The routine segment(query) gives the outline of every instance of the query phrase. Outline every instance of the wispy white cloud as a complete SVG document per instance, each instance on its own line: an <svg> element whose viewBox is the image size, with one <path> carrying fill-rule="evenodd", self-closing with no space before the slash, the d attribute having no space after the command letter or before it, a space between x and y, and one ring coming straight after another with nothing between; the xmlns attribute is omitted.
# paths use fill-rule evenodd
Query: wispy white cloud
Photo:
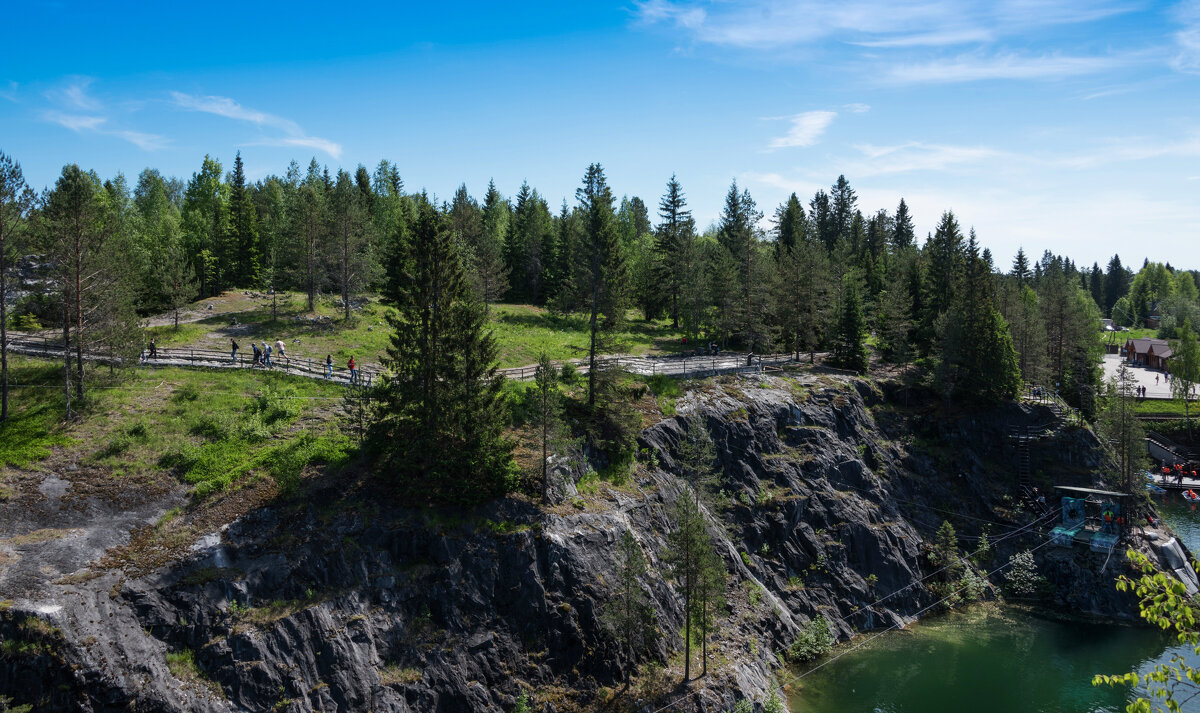
<svg viewBox="0 0 1200 713"><path fill-rule="evenodd" d="M786 118L792 123L786 135L772 139L768 145L772 149L812 146L837 116L837 112L824 110L806 112Z"/></svg>
<svg viewBox="0 0 1200 713"><path fill-rule="evenodd" d="M95 131L108 120L105 117L73 114L67 114L57 111L47 111L43 116L46 120L77 132L88 130Z"/></svg>
<svg viewBox="0 0 1200 713"><path fill-rule="evenodd" d="M706 3L701 0L646 0L635 3L635 14L642 25L669 24L697 42L762 50L801 45L829 38L876 48L899 48L991 42L1005 36L1019 36L1034 28L1090 22L1128 12L1140 4L1121 0L999 0L987 4L963 0L938 0L910 3L887 0L843 0L834 4L823 0L746 0L734 3Z"/></svg>
<svg viewBox="0 0 1200 713"><path fill-rule="evenodd" d="M88 93L88 87L93 83L93 79L89 77L70 77L65 86L58 87L45 91L45 97L55 104L75 111L98 112L103 109L103 104Z"/></svg>
<svg viewBox="0 0 1200 713"><path fill-rule="evenodd" d="M1186 0L1176 7L1174 13L1182 28L1175 33L1176 53L1171 62L1172 66L1178 71L1190 73L1200 73L1200 0Z"/></svg>
<svg viewBox="0 0 1200 713"><path fill-rule="evenodd" d="M870 105L863 103L851 103L842 106L845 110L851 113L859 114L869 112L871 108Z"/></svg>
<svg viewBox="0 0 1200 713"><path fill-rule="evenodd" d="M16 81L8 81L4 89L0 91L0 98L13 102L18 102L18 90L19 86Z"/></svg>
<svg viewBox="0 0 1200 713"><path fill-rule="evenodd" d="M171 95L176 105L187 110L211 114L281 131L284 135L277 137L270 137L254 142L259 145L290 146L303 146L324 152L339 160L343 150L340 144L327 139L306 134L299 124L289 119L243 106L231 98L219 96L198 96L172 91Z"/></svg>
<svg viewBox="0 0 1200 713"><path fill-rule="evenodd" d="M127 130L117 130L119 131L106 132L110 135L123 139L133 144L146 151L154 151L166 148L170 145L170 140L160 135Z"/></svg>
<svg viewBox="0 0 1200 713"><path fill-rule="evenodd" d="M892 66L885 76L892 81L902 83L954 83L984 80L1047 80L1098 73L1124 64L1124 59L1113 57L1062 56L1052 55L1037 57L1025 57L1011 54L990 57L970 56L961 56L944 60L913 64L901 64Z"/></svg>
<svg viewBox="0 0 1200 713"><path fill-rule="evenodd" d="M165 148L170 144L169 139L160 135L120 129L109 129L107 125L108 121L107 117L91 115L71 114L58 111L47 111L42 115L45 120L59 125L77 133L88 133L119 138L133 144L146 151L153 151Z"/></svg>
<svg viewBox="0 0 1200 713"><path fill-rule="evenodd" d="M904 35L880 39L855 41L850 44L874 48L895 48L948 46L973 43L983 43L995 40L995 34L990 30L982 28L968 28L962 29Z"/></svg>
<svg viewBox="0 0 1200 713"><path fill-rule="evenodd" d="M865 160L853 168L853 175L870 176L925 171L946 171L1004 158L1014 158L1013 154L984 146L963 146L940 144L931 144L914 141L896 145L884 146L861 144L855 146Z"/></svg>

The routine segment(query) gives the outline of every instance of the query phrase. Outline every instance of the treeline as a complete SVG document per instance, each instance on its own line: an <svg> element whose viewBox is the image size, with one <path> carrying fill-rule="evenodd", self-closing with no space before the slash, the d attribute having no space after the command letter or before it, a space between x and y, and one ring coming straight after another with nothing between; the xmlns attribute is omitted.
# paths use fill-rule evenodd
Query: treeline
<svg viewBox="0 0 1200 713"><path fill-rule="evenodd" d="M62 330L79 355L99 348L119 355L134 348L135 316L173 309L227 289L300 290L312 302L325 290L339 293L347 318L356 295L394 285L401 255L426 207L445 225L473 292L485 305L501 299L590 314L594 353L605 351L604 332L634 307L646 319L669 318L692 342L753 351L832 352L838 364L862 371L866 366L869 333L881 358L898 363L920 361L950 398L995 399L1013 394L1021 380L1057 385L1070 401L1085 407L1097 384L1095 325L1100 314L1134 325L1155 313L1168 330L1197 311L1193 275L1148 262L1135 277L1115 256L1106 269L1080 269L1069 259L1047 253L1032 264L1022 250L1005 271L949 211L942 215L935 230L920 245L905 201L890 210L864 211L845 177L804 201L793 193L767 220L749 191L731 184L719 221L707 230L698 230L679 180L670 177L654 213L640 197L615 198L599 166L590 167L573 205L564 200L557 209L526 182L510 200L491 183L480 202L461 185L448 202L408 191L394 163L334 173L314 161L250 183L238 154L230 171L209 156L187 182L146 169L131 189L122 175L103 182L95 173L67 165L53 188L37 196L24 189L16 164L7 157L5 236L23 234L29 239L6 241L4 279L21 256L35 255L47 272L17 309Z"/></svg>

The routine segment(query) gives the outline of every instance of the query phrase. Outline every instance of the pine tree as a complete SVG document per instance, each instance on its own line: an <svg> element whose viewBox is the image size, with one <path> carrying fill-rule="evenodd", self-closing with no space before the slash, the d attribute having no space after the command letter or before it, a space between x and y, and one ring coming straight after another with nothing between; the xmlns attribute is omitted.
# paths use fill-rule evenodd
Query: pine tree
<svg viewBox="0 0 1200 713"><path fill-rule="evenodd" d="M897 251L903 251L914 245L915 239L915 231L911 215L905 200L901 198L894 217L893 244Z"/></svg>
<svg viewBox="0 0 1200 713"><path fill-rule="evenodd" d="M361 191L348 173L340 169L329 202L335 250L334 263L336 268L335 279L342 298L344 319L350 320L351 297L374 281L378 272L378 263L372 251L369 233L372 226Z"/></svg>
<svg viewBox="0 0 1200 713"><path fill-rule="evenodd" d="M604 611L604 620L616 633L621 645L631 660L635 659L648 642L653 638L655 630L655 618L650 596L640 580L646 576L648 569L644 555L631 531L627 529L622 534L617 547L617 565L613 596L606 605Z"/></svg>
<svg viewBox="0 0 1200 713"><path fill-rule="evenodd" d="M827 254L821 245L803 238L782 254L777 267L776 276L774 313L782 342L799 358L802 352L808 352L811 361L815 360L815 352L820 343L829 319L829 304L833 287Z"/></svg>
<svg viewBox="0 0 1200 713"><path fill-rule="evenodd" d="M485 310L489 309L490 304L502 298L509 291L509 269L504 259L504 247L510 221L510 208L508 202L500 195L493 182L490 182L482 211L482 233L474 256L473 277L477 291L485 306Z"/></svg>
<svg viewBox="0 0 1200 713"><path fill-rule="evenodd" d="M84 348L94 334L99 313L95 308L105 302L112 275L108 271L106 248L113 231L113 219L107 195L95 173L85 173L76 165L72 164L64 167L55 187L45 198L43 209L42 251L54 265L54 282L63 317L64 375L65 408L68 419L74 417L71 406L72 348L75 352L75 393L80 400L84 395Z"/></svg>
<svg viewBox="0 0 1200 713"><path fill-rule="evenodd" d="M0 423L8 419L8 303L10 270L17 257L22 253L29 226L28 218L35 201L33 191L26 185L20 165L5 153L0 152Z"/></svg>
<svg viewBox="0 0 1200 713"><path fill-rule="evenodd" d="M195 297L198 288L194 270L187 259L182 242L179 238L168 239L162 246L156 270L167 309L173 313L174 327L178 331L179 323L179 310Z"/></svg>
<svg viewBox="0 0 1200 713"><path fill-rule="evenodd" d="M1010 274L1016 279L1019 285L1023 286L1031 279L1031 273L1029 267L1028 260L1022 248L1019 248L1018 252L1014 259L1012 270Z"/></svg>
<svg viewBox="0 0 1200 713"><path fill-rule="evenodd" d="M656 232L655 252L658 260L657 274L659 283L664 289L673 328L679 328L681 311L681 296L686 282L695 278L692 263L694 256L695 223L690 211L686 209L686 200L677 178L673 173L659 205L660 222Z"/></svg>
<svg viewBox="0 0 1200 713"><path fill-rule="evenodd" d="M700 638L702 651L702 676L707 675L708 643L709 639L717 630L721 619L720 615L726 604L725 596L728 577L724 562L716 551L709 538L701 552L695 593L696 603L693 614L695 628Z"/></svg>
<svg viewBox="0 0 1200 713"><path fill-rule="evenodd" d="M406 245L396 283L388 291L398 299L388 320L394 330L384 364L391 370L380 391L381 417L376 425L376 441L384 448L404 490L438 500L472 501L494 497L510 486L511 446L502 436L506 415L501 397L502 377L496 376L496 346L491 333L485 330L483 310L467 288L463 267L447 223L427 201L421 200L410 243Z"/></svg>
<svg viewBox="0 0 1200 713"><path fill-rule="evenodd" d="M848 242L851 238L851 224L857 209L857 194L850 186L844 175L839 175L830 192L831 208L831 218L837 241Z"/></svg>
<svg viewBox="0 0 1200 713"><path fill-rule="evenodd" d="M1099 415L1097 426L1098 435L1113 447L1118 467L1126 492L1137 495L1145 491L1139 480L1146 459L1145 433L1135 411L1135 390L1137 386L1137 379L1129 369L1125 361L1121 360L1115 377L1108 381L1104 406Z"/></svg>
<svg viewBox="0 0 1200 713"><path fill-rule="evenodd" d="M817 238L825 247L828 253L832 254L836 248L838 237L837 225L831 211L829 195L820 189L810 201L809 208L810 219Z"/></svg>
<svg viewBox="0 0 1200 713"><path fill-rule="evenodd" d="M847 273L842 280L841 304L834 337L833 361L840 367L862 373L868 369L868 354L865 340L867 335L865 320L859 295L857 281L853 273Z"/></svg>
<svg viewBox="0 0 1200 713"><path fill-rule="evenodd" d="M990 272L979 254L973 231L965 253L965 272L951 308L942 318L941 361L941 382L949 393L974 401L991 402L1014 397L1019 389L1021 376L1008 327L995 305Z"/></svg>
<svg viewBox="0 0 1200 713"><path fill-rule="evenodd" d="M226 265L225 260L228 230L228 186L221 181L222 168L219 162L206 154L199 172L193 174L184 195L181 226L195 270L200 279L201 294L205 296L217 295L224 288L226 276L222 272Z"/></svg>
<svg viewBox="0 0 1200 713"><path fill-rule="evenodd" d="M588 407L593 410L596 405L597 379L600 375L596 357L604 351L606 334L611 332L623 319L623 291L625 267L614 224L613 198L600 163L589 164L581 187L576 191L583 222L583 240L580 253L580 273L587 290L587 303L589 312L588 381Z"/></svg>
<svg viewBox="0 0 1200 713"><path fill-rule="evenodd" d="M535 389L535 406L533 424L540 432L541 452L541 489L543 499L548 501L550 497L549 456L562 436L563 425L562 418L562 396L559 390L559 373L550 360L547 353L542 351L534 377Z"/></svg>
<svg viewBox="0 0 1200 713"><path fill-rule="evenodd" d="M229 277L230 283L239 286L253 286L259 283L259 268L257 212L246 186L244 168L239 151L236 155L232 179L230 183L229 220L230 237L233 253Z"/></svg>
<svg viewBox="0 0 1200 713"><path fill-rule="evenodd" d="M698 504L696 495L685 487L676 499L673 514L676 529L667 535L668 548L664 558L670 577L676 581L684 599L684 633L685 661L684 682L690 681L692 628L699 602L697 595L707 550L712 548Z"/></svg>
<svg viewBox="0 0 1200 713"><path fill-rule="evenodd" d="M1108 264L1104 282L1105 292L1105 298L1102 306L1102 313L1115 319L1117 317L1111 312L1118 299L1126 295L1131 279L1128 272L1123 266L1118 255L1114 255Z"/></svg>
<svg viewBox="0 0 1200 713"><path fill-rule="evenodd" d="M327 195L322 178L318 175L305 180L299 187L295 195L295 203L292 209L292 247L295 252L292 262L296 267L296 281L302 285L307 297L307 311L314 312L316 295L323 285L325 272L322 268L327 231Z"/></svg>
<svg viewBox="0 0 1200 713"><path fill-rule="evenodd" d="M775 220L776 226L776 257L778 261L797 245L806 241L807 221L803 208L796 194L793 192L785 203L779 206L776 212Z"/></svg>

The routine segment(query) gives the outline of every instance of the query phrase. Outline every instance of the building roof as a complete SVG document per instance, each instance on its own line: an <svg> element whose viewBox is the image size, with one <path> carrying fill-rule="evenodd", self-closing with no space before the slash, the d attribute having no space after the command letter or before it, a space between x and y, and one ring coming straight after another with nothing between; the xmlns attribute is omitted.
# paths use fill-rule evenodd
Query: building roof
<svg viewBox="0 0 1200 713"><path fill-rule="evenodd" d="M1151 338L1140 338L1128 340L1133 343L1134 352L1138 354L1143 354L1148 352L1151 347L1170 349L1166 340ZM1154 353L1161 355L1158 350Z"/></svg>
<svg viewBox="0 0 1200 713"><path fill-rule="evenodd" d="M1173 352L1172 348L1168 345L1164 346L1154 345L1152 347L1154 356L1162 358L1168 358L1172 356Z"/></svg>
<svg viewBox="0 0 1200 713"><path fill-rule="evenodd" d="M1055 489L1081 493L1119 497L1123 498L1129 495L1124 493L1082 487L1055 485Z"/></svg>

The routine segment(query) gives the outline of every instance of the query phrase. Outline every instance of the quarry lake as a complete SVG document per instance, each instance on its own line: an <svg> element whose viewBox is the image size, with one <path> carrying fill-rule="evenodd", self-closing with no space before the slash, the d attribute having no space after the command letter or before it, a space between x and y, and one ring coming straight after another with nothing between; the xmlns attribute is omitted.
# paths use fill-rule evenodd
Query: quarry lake
<svg viewBox="0 0 1200 713"><path fill-rule="evenodd" d="M903 631L889 632L804 677L788 691L792 713L843 713L849 711L872 711L876 713L1013 713L1103 713L1124 711L1129 695L1125 689L1091 686L1094 673L1119 673L1137 669L1143 672L1181 652L1196 666L1200 658L1168 636L1150 629L1065 622L1030 614L1020 609L983 605L926 620ZM1159 511L1193 552L1200 546L1200 512L1175 495L1164 501L1157 497ZM1200 713L1200 700L1194 700L1182 710Z"/></svg>

